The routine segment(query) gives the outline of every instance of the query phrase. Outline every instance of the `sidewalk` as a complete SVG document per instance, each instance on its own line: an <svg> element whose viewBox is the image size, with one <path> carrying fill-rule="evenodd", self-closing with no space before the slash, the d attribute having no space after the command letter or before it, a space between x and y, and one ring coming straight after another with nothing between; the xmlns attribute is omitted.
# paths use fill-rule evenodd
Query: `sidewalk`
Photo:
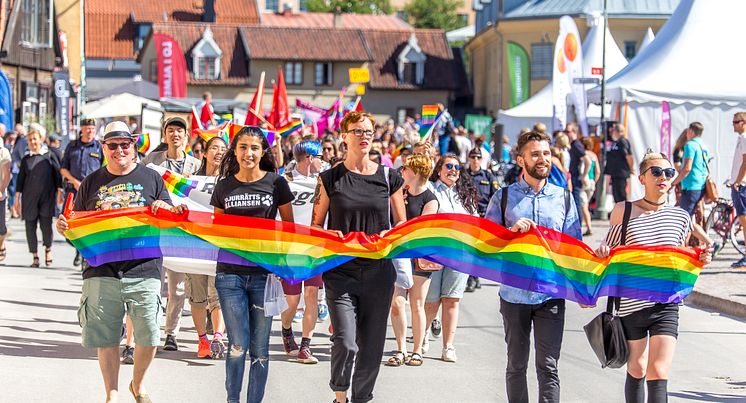
<svg viewBox="0 0 746 403"><path fill-rule="evenodd" d="M746 319L746 269L734 269L730 267L731 263L736 261L741 257L729 242L711 264L703 269L695 285L694 290L687 298L685 302L723 314ZM593 221L593 235L584 239L585 243L595 249L603 239L609 227L608 221Z"/></svg>

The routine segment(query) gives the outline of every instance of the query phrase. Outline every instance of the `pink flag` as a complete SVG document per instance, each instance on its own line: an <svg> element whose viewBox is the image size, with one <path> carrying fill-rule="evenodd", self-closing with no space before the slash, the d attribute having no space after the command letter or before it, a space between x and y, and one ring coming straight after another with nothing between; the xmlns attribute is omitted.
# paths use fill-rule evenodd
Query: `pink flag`
<svg viewBox="0 0 746 403"><path fill-rule="evenodd" d="M667 101L662 101L662 119L660 135L660 152L670 155L671 147L671 121L670 110L669 105Z"/></svg>

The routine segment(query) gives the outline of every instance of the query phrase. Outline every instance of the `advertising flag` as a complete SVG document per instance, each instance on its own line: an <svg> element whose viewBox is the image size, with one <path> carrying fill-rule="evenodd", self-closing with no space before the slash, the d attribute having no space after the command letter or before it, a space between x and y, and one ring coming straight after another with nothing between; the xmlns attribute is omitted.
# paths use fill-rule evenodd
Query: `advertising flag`
<svg viewBox="0 0 746 403"><path fill-rule="evenodd" d="M156 45L158 69L158 74L159 96L162 98L186 98L187 94L186 86L187 78L186 60L184 54L179 45L171 36L161 33L153 34Z"/></svg>
<svg viewBox="0 0 746 403"><path fill-rule="evenodd" d="M580 38L577 27L573 19L568 16L563 16L560 20L560 32L555 46L553 64L553 130L563 130L567 124L568 106L568 100L574 107L577 122L583 132L587 134L587 126L586 111L587 105L585 93L585 84L579 83L574 83L574 78L583 78L583 58Z"/></svg>
<svg viewBox="0 0 746 403"><path fill-rule="evenodd" d="M525 49L517 43L511 42L507 42L508 64L508 71L510 87L510 108L516 106L526 100L530 95L529 57Z"/></svg>

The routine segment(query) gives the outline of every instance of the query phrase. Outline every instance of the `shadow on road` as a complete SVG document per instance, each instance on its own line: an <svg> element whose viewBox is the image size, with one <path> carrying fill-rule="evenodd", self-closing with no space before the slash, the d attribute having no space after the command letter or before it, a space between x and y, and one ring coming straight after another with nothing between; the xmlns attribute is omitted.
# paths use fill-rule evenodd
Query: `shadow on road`
<svg viewBox="0 0 746 403"><path fill-rule="evenodd" d="M736 402L741 403L746 402L746 395L738 395L715 393L691 391L685 391L681 392L669 392L668 396L687 400L707 402L722 402L720 403Z"/></svg>
<svg viewBox="0 0 746 403"><path fill-rule="evenodd" d="M39 339L7 336L0 336L0 356L31 357L47 358L70 359L88 359L97 360L96 350L84 348L80 343L74 342L67 342L56 340Z"/></svg>
<svg viewBox="0 0 746 403"><path fill-rule="evenodd" d="M62 305L39 303L23 301L5 300L0 300L0 302L11 304L21 305L35 307L52 309L56 309L71 310L77 311L79 307L78 306Z"/></svg>

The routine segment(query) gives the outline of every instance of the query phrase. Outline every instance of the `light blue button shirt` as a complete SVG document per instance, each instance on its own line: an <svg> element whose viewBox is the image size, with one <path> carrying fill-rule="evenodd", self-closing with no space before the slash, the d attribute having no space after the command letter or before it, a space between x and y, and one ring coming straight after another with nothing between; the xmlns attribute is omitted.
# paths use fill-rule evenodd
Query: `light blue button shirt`
<svg viewBox="0 0 746 403"><path fill-rule="evenodd" d="M579 240L582 240L581 227L576 207L572 197L570 197L569 209L565 210L565 189L548 183L537 193L521 178L518 182L511 184L508 189L508 199L505 214L506 223L502 223L502 211L501 206L502 190L498 190L493 196L487 208L485 218L509 228L521 218L527 218L544 227L560 231ZM553 298L549 295L523 290L501 284L499 294L501 298L511 303L530 304L539 304Z"/></svg>

